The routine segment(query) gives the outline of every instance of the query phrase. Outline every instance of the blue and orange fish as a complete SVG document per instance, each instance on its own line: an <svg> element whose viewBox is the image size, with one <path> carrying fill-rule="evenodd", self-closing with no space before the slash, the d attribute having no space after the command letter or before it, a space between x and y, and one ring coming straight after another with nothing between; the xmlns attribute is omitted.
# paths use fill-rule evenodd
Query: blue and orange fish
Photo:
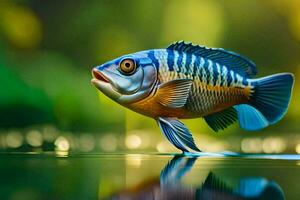
<svg viewBox="0 0 300 200"><path fill-rule="evenodd" d="M181 41L172 44L165 49L148 50L122 56L92 69L93 75L92 83L102 92L116 102L132 110L155 119L167 139L176 147L184 152L191 150L200 151L195 144L191 134L187 127L177 119L199 118L203 117L209 126L215 131L221 130L238 121L241 128L248 130L259 130L279 121L287 111L290 100L294 77L292 73L281 73L260 78L252 79L257 74L255 63L236 53L218 48L208 48Z"/></svg>

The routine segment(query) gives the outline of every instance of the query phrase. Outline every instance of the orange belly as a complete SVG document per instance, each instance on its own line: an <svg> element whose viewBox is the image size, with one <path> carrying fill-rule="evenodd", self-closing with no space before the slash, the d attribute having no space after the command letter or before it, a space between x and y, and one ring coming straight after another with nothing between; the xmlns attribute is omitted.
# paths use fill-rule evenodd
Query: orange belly
<svg viewBox="0 0 300 200"><path fill-rule="evenodd" d="M240 103L246 103L251 92L249 88L236 88L213 86L208 86L205 88L209 91L219 92L222 91L227 93L229 99L226 101L217 101L218 103L213 107L205 113L201 112L196 112L193 110L189 110L187 105L181 108L173 108L167 107L159 103L155 98L155 94L153 94L141 101L126 105L125 106L134 111L139 113L153 118L164 117L174 117L186 119L191 118L197 118L224 110L225 109ZM204 99L198 99L200 101Z"/></svg>
<svg viewBox="0 0 300 200"><path fill-rule="evenodd" d="M184 108L172 108L166 107L161 104L155 100L155 97L151 96L153 97L149 97L144 100L127 105L128 108L134 111L139 113L153 118L156 119L159 117L168 117L187 118L193 118L193 113L192 113L188 111Z"/></svg>

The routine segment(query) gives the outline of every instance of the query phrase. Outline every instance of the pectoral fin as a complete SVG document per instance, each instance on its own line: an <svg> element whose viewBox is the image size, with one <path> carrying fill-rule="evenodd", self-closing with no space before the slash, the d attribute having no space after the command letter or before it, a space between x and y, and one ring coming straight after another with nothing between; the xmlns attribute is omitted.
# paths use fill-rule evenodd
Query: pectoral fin
<svg viewBox="0 0 300 200"><path fill-rule="evenodd" d="M190 89L192 84L192 80L190 79L177 79L161 84L158 88L158 90L156 96L156 100L161 104L168 107L175 108L179 108L184 106L188 97Z"/></svg>
<svg viewBox="0 0 300 200"><path fill-rule="evenodd" d="M185 152L189 152L188 151L187 147L195 151L201 152L197 147L191 134L184 124L180 122L177 118L166 118L160 117L157 121L159 125L160 128L164 134L167 139L176 147L181 150Z"/></svg>

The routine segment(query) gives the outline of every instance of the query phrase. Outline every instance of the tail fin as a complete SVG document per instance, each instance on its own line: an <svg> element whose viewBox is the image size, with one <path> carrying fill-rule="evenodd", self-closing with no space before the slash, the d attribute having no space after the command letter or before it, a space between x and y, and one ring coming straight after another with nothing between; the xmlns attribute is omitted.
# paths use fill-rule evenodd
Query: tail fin
<svg viewBox="0 0 300 200"><path fill-rule="evenodd" d="M260 111L269 122L271 124L278 122L284 115L287 111L288 106L290 101L292 88L294 80L293 74L289 73L280 73L282 74L277 74L258 79L256 79L256 83L255 85L254 92L251 98L250 104Z"/></svg>
<svg viewBox="0 0 300 200"><path fill-rule="evenodd" d="M288 106L290 101L294 78L293 74L289 73L281 73L261 78L252 80L254 87L254 93L250 96L249 106L244 105L240 105L234 106L238 112L239 123L241 127L247 130L257 130L265 127L269 125L277 122L284 116L287 111ZM256 109L251 108L250 106L255 108ZM246 108L247 112L244 112Z"/></svg>

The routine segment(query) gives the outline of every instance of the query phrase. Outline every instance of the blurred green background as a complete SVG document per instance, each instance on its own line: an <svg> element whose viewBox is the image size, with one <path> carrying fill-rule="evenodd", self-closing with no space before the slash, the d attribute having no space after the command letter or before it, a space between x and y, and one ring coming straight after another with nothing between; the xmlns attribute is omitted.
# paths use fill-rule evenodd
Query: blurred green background
<svg viewBox="0 0 300 200"><path fill-rule="evenodd" d="M242 1L238 0L226 1L218 0L161 1L131 0L127 1L107 0L74 1L2 0L0 6L0 151L54 151L65 156L69 151L98 152L133 151L140 152L162 152L177 151L163 137L154 120L139 115L125 109L98 92L90 83L92 67L124 54L147 49L162 48L177 40L183 40L211 47L220 47L243 54L254 61L258 68L258 77L285 71L295 73L296 81L289 110L285 118L278 123L261 131L255 132L242 131L237 125L215 135L202 119L188 120L184 121L193 132L199 147L208 151L220 151L224 150L251 153L300 153L300 128L299 124L300 110L300 90L298 77L300 73L300 0L270 0L266 1L252 0Z"/></svg>

